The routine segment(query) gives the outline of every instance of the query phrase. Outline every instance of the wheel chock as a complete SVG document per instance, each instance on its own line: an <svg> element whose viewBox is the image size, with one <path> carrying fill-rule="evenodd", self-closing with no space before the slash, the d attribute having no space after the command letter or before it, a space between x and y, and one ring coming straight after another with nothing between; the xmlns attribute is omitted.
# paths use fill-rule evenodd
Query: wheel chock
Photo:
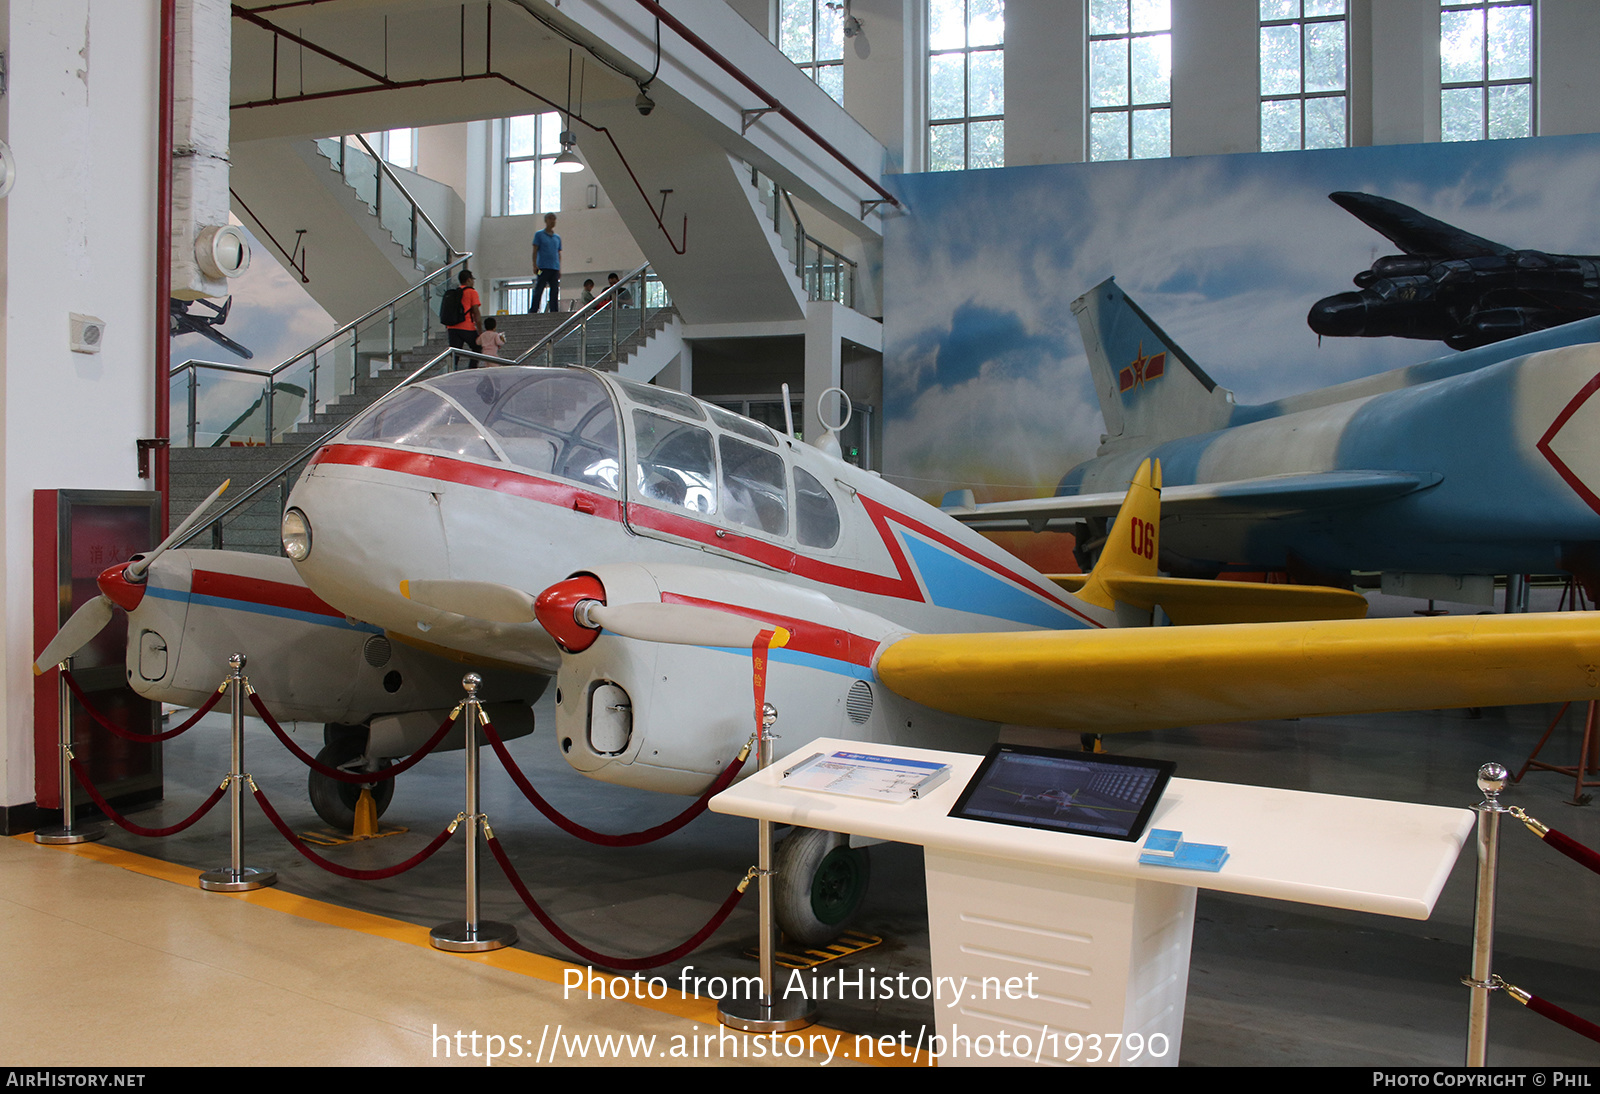
<svg viewBox="0 0 1600 1094"><path fill-rule="evenodd" d="M377 837L378 831L376 803L368 787L362 787L354 812L354 821L352 835L353 839L369 839Z"/></svg>

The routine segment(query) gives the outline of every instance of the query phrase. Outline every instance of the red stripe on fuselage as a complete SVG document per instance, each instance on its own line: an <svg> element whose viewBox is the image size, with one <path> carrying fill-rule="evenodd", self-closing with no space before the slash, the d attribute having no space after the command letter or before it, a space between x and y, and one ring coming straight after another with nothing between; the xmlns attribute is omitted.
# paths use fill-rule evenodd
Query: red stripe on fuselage
<svg viewBox="0 0 1600 1094"><path fill-rule="evenodd" d="M838 628L751 608L668 592L661 596L662 603L676 603L707 608L781 626L790 632L790 639L783 648L799 652L868 667L880 643Z"/></svg>
<svg viewBox="0 0 1600 1094"><path fill-rule="evenodd" d="M824 585L920 603L927 602L915 572L891 526L892 522L938 543L1005 580L1096 627L1104 626L1053 592L1038 587L1022 575L922 523L857 492L897 571L891 576L872 573L800 554L782 545L742 535L687 516L634 502L629 511L627 523L635 528L656 531L727 552ZM370 467L506 493L570 509L582 502L593 507L593 515L622 522L622 507L616 498L524 473L495 468L440 455L351 444L325 446L310 462Z"/></svg>
<svg viewBox="0 0 1600 1094"><path fill-rule="evenodd" d="M323 463L377 468L425 478L477 487L571 509L577 509L611 520L621 520L620 504L615 498L562 482L543 479L529 474L471 463L443 456L403 450L341 444L323 447L307 467ZM593 508L578 509L581 503Z"/></svg>
<svg viewBox="0 0 1600 1094"><path fill-rule="evenodd" d="M192 574L191 589L192 594L242 601L344 619L346 615L322 600L305 587L267 580L196 569Z"/></svg>

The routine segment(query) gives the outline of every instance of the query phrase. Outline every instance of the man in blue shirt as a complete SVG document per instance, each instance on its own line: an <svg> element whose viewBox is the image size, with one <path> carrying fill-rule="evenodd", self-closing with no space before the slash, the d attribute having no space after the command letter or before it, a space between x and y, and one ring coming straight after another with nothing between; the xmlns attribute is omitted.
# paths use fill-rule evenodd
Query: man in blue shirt
<svg viewBox="0 0 1600 1094"><path fill-rule="evenodd" d="M550 289L547 311L559 312L560 257L562 246L561 237L555 233L557 218L554 213L547 213L544 218L546 227L533 236L533 264L537 275L529 314L538 313L546 288Z"/></svg>

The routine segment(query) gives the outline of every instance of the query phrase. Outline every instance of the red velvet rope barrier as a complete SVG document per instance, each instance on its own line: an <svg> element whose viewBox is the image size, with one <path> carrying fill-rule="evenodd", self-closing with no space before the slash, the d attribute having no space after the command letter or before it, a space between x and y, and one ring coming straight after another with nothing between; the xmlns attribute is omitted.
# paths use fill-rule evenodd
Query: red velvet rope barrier
<svg viewBox="0 0 1600 1094"><path fill-rule="evenodd" d="M363 785L392 779L406 771L427 756L439 743L454 724L455 714L448 717L429 740L409 757L379 771L353 774L323 764L302 749L293 741L272 716L256 693L247 689L249 700L259 715L286 748L311 769L327 777L343 783Z"/></svg>
<svg viewBox="0 0 1600 1094"><path fill-rule="evenodd" d="M521 900L539 922L557 941L588 962L611 969L633 971L653 968L672 962L696 949L722 925L743 896L742 890L736 887L709 921L692 937L678 946L658 954L640 958L620 958L602 954L579 943L559 927L540 907L517 874L496 837L491 836L485 841Z"/></svg>
<svg viewBox="0 0 1600 1094"><path fill-rule="evenodd" d="M1564 855L1595 872L1600 874L1600 855L1557 830L1551 829L1542 836L1543 841Z"/></svg>
<svg viewBox="0 0 1600 1094"><path fill-rule="evenodd" d="M1600 1042L1600 1026L1576 1015L1539 997L1530 995L1525 1005L1531 1010L1561 1025L1594 1041Z"/></svg>
<svg viewBox="0 0 1600 1094"><path fill-rule="evenodd" d="M660 839L677 831L704 812L710 799L729 785L744 763L743 758L736 758L690 806L676 816L649 829L618 835L611 835L595 831L567 818L538 793L513 759L490 722L485 718L480 722L486 738L515 784L523 794L544 816L563 830L578 838L597 845L618 847L642 845Z"/></svg>
<svg viewBox="0 0 1600 1094"><path fill-rule="evenodd" d="M221 784L198 809L187 818L172 826L164 828L146 828L133 823L116 811L94 786L78 761L74 757L70 762L71 770L95 803L115 824L136 835L150 837L163 837L179 833L194 824L217 804L226 790L226 783Z"/></svg>
<svg viewBox="0 0 1600 1094"><path fill-rule="evenodd" d="M68 671L62 669L62 677L79 702L97 724L114 735L127 740L143 743L166 741L175 737L191 728L217 705L223 694L221 689L214 691L209 699L197 709L189 719L175 729L153 734L137 733L109 722L90 703L88 697Z"/></svg>
<svg viewBox="0 0 1600 1094"><path fill-rule="evenodd" d="M341 866L316 854L288 827L258 788L253 788L253 793L264 814L285 838L300 854L319 867L340 877L355 880L380 880L394 877L424 862L443 846L453 834L454 824L441 831L428 846L407 860L390 867L368 870L362 870Z"/></svg>

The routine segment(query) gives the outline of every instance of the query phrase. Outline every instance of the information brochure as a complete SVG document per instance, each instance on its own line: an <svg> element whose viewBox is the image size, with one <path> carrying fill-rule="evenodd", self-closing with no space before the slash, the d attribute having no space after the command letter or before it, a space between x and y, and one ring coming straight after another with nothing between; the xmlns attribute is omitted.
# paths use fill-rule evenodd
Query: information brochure
<svg viewBox="0 0 1600 1094"><path fill-rule="evenodd" d="M903 802L921 796L950 777L949 764L842 751L817 753L784 770L784 786L889 802Z"/></svg>

